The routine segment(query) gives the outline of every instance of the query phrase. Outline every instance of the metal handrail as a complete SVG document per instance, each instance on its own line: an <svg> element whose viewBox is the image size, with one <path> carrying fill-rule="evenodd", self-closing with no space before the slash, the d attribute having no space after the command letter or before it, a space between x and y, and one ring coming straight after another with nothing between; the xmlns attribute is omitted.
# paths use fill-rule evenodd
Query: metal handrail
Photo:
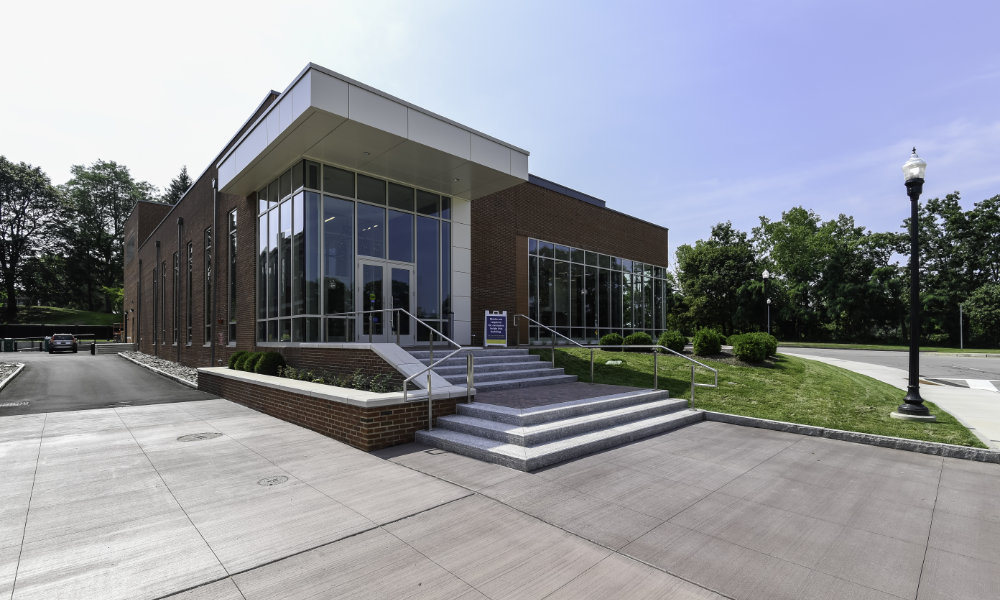
<svg viewBox="0 0 1000 600"><path fill-rule="evenodd" d="M433 425L432 410L432 386L431 373L434 368L463 350L462 346L408 311L401 308L392 308L369 311L356 311L327 315L333 317L359 315L390 312L395 313L403 313L430 330L429 343L429 360L431 364L422 370L404 379L403 384L403 403L408 402L408 386L410 382L420 375L427 373L428 423L428 431L432 430ZM435 333L443 340L455 346L455 350L435 362L433 358L433 349L434 337ZM467 402L471 402L471 390L473 382L472 373L474 357L469 353L467 361ZM396 333L397 345L399 345L399 324L394 322L394 328ZM369 341L372 337L372 328L369 324Z"/></svg>
<svg viewBox="0 0 1000 600"><path fill-rule="evenodd" d="M542 324L535 320L523 314L514 314L514 324L516 329L517 343L520 344L519 327L518 318L523 318L536 325L554 334L552 338L552 347L551 351L552 355L551 363L553 368L555 368L555 347L556 345L554 336L558 336L581 348L590 348L590 364L591 362L590 374L591 384L594 380L594 348L590 346L586 346L556 331L550 327Z"/></svg>
<svg viewBox="0 0 1000 600"><path fill-rule="evenodd" d="M651 345L636 345L620 346L621 349L630 348L648 348L654 350L654 389L658 389L658 354L657 350L665 350L670 353L686 360L692 363L691 368L691 396L689 402L689 408L694 408L694 395L696 387L718 388L718 370L687 356L662 345L655 344ZM714 374L714 384L695 383L695 366L699 366L709 370ZM591 371L593 374L593 351L591 351ZM602 348L608 347L598 345L597 347Z"/></svg>

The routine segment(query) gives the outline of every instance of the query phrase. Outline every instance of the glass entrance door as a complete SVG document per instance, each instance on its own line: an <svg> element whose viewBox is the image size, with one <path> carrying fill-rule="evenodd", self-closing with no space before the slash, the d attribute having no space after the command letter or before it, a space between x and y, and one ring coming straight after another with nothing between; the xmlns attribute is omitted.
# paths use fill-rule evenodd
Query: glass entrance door
<svg viewBox="0 0 1000 600"><path fill-rule="evenodd" d="M398 333L399 343L404 346L414 345L415 324L410 317L402 313L391 312L390 309L403 309L411 313L415 298L414 270L412 265L387 262L361 261L358 264L358 280L361 284L358 288L357 306L367 312L359 317L357 328L359 342L396 342Z"/></svg>

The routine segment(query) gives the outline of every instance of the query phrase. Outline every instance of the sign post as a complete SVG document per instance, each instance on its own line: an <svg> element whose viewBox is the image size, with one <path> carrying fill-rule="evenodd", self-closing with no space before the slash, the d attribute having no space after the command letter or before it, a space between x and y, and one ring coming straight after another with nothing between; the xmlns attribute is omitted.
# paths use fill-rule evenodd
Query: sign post
<svg viewBox="0 0 1000 600"><path fill-rule="evenodd" d="M507 347L507 311L486 311L484 323L484 347Z"/></svg>

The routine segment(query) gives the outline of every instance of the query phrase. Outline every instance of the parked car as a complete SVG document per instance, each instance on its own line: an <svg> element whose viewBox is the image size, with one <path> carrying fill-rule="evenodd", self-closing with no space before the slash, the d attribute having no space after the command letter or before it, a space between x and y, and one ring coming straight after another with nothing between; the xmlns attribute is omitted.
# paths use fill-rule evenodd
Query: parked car
<svg viewBox="0 0 1000 600"><path fill-rule="evenodd" d="M61 334L57 333L52 335L49 341L49 353L51 354L57 351L71 351L74 353L78 352L78 340L71 334Z"/></svg>

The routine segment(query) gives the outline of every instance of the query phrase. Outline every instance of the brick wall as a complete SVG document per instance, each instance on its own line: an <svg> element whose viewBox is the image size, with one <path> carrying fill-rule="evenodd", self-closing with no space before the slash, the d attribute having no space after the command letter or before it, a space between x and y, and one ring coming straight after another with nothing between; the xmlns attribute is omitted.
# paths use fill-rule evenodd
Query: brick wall
<svg viewBox="0 0 1000 600"><path fill-rule="evenodd" d="M481 343L484 310L507 310L509 315L528 312L528 237L662 266L669 266L668 229L631 216L577 199L532 183L523 183L472 202L472 322L473 344ZM527 341L528 327L521 327L522 341Z"/></svg>
<svg viewBox="0 0 1000 600"><path fill-rule="evenodd" d="M319 371L325 370L341 375L349 375L359 370L366 375L389 375L391 385L401 388L405 377L373 351L362 349L282 347L270 349L279 351L285 358L287 363L293 367Z"/></svg>
<svg viewBox="0 0 1000 600"><path fill-rule="evenodd" d="M414 441L414 432L427 428L427 401L370 408L365 408L254 384L201 371L199 375L199 389L235 402L283 420L312 430L365 451L370 451ZM435 418L455 413L458 400L454 399L434 400L433 409Z"/></svg>

